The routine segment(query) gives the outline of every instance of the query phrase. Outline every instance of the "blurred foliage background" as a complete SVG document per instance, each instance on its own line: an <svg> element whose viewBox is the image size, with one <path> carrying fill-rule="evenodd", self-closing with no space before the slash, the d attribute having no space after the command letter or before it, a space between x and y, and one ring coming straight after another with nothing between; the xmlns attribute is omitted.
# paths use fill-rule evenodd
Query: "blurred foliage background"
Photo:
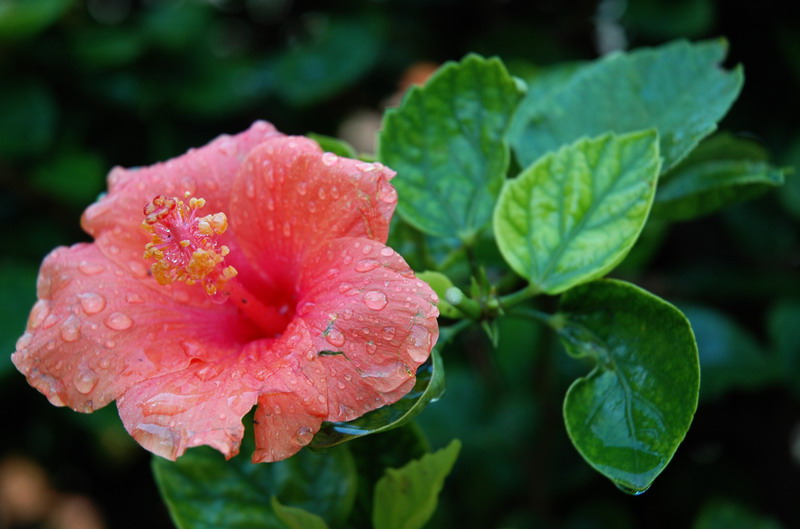
<svg viewBox="0 0 800 529"><path fill-rule="evenodd" d="M256 119L267 119L287 134L319 133L344 137L362 151L371 153L382 110L439 64L471 52L501 56L516 75L528 79L555 62L588 60L613 50L659 44L675 38L726 37L732 45L728 65L745 64L746 88L720 128L761 141L779 165L800 167L800 18L793 3L774 0L591 0L404 0L361 1L223 0L195 1L71 0L0 0L0 217L5 241L0 259L0 389L3 434L0 438L0 526L77 528L172 527L150 474L149 457L122 430L113 405L90 416L54 408L16 372L8 359L34 300L37 264L54 246L88 240L77 222L82 211L105 188L104 175L114 165L139 166L172 157L223 132L240 132ZM524 322L501 321L503 339L495 351L479 330L465 333L444 351L449 392L417 421L435 449L458 437L465 444L430 527L606 528L663 527L800 527L796 498L800 487L800 330L800 177L790 175L784 188L700 220L651 228L618 274L683 307L696 329L703 372L702 400L693 426L674 460L650 491L639 497L625 496L584 463L567 439L559 411L568 383L587 369L561 353L551 336Z"/></svg>

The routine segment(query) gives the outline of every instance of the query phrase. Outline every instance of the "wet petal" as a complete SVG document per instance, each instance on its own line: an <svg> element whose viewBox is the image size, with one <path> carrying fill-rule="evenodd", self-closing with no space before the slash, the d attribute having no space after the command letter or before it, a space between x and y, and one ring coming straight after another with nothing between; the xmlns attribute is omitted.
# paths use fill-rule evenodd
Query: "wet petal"
<svg viewBox="0 0 800 529"><path fill-rule="evenodd" d="M132 385L146 378L182 369L196 358L210 360L226 354L232 348L238 348L255 333L254 328L240 318L235 308L215 306L213 311L183 306L157 290L142 287L140 282L101 253L95 245L79 244L69 248L58 248L46 258L40 271L38 286L38 301L32 310L25 333L11 359L32 385L44 393L53 404L69 406L79 411L91 411L107 404Z"/></svg>
<svg viewBox="0 0 800 529"><path fill-rule="evenodd" d="M116 167L108 175L109 192L84 212L82 223L85 230L95 238L95 242L104 254L137 277L144 278L150 264L143 259L144 246L151 239L141 228L143 207L159 194L181 197L186 190L194 196L206 199L205 212L213 213L227 209L231 186L243 160L253 148L269 138L282 136L271 124L260 121L255 123L246 131L234 136L222 135L203 147L191 150L179 157L147 167L128 169ZM200 304L207 302L205 294L194 288L176 287L176 291ZM235 247L235 242L226 240L221 243Z"/></svg>
<svg viewBox="0 0 800 529"><path fill-rule="evenodd" d="M311 254L304 263L299 285L301 295L296 315L308 325L314 345L325 367L328 399L328 420L339 421L351 420L368 411L397 400L413 387L417 367L426 361L438 337L436 295L427 284L417 279L403 259L389 247L377 242L361 238L342 238L324 245Z"/></svg>
<svg viewBox="0 0 800 529"><path fill-rule="evenodd" d="M251 262L256 263L275 281L292 281L304 254L318 244L340 237L349 236L365 237L382 242L386 241L389 221L396 205L397 194L389 182L395 173L382 165L341 158L331 153L323 153L315 142L302 137L278 137L265 142L250 154L237 178L232 190L229 221L241 247Z"/></svg>

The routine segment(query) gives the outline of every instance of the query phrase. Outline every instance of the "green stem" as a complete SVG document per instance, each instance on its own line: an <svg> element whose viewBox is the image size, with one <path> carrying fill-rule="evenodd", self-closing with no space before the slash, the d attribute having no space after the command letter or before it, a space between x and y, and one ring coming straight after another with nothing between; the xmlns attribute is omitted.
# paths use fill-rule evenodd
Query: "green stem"
<svg viewBox="0 0 800 529"><path fill-rule="evenodd" d="M542 293L540 290L532 285L531 285L521 290L500 297L498 301L500 306L501 307L506 310L510 309L521 303Z"/></svg>
<svg viewBox="0 0 800 529"><path fill-rule="evenodd" d="M482 315L482 309L479 303L473 299L467 296L457 287L449 287L445 293L445 300L460 311L466 316L472 320L479 320Z"/></svg>
<svg viewBox="0 0 800 529"><path fill-rule="evenodd" d="M557 314L551 314L527 307L519 307L508 313L509 316L524 319L535 321L544 324L557 331L558 319L559 319Z"/></svg>

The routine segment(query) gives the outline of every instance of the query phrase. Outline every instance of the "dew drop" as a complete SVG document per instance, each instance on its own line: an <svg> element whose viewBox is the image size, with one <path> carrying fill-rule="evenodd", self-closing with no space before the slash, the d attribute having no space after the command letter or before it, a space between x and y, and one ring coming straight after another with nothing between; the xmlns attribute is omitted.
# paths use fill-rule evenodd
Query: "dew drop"
<svg viewBox="0 0 800 529"><path fill-rule="evenodd" d="M102 295L95 293L86 293L78 295L78 297L83 311L88 315L96 314L104 309L106 305L106 300Z"/></svg>
<svg viewBox="0 0 800 529"><path fill-rule="evenodd" d="M351 309L347 308L342 311L342 316L345 320L349 320L353 316L353 312Z"/></svg>
<svg viewBox="0 0 800 529"><path fill-rule="evenodd" d="M72 315L61 325L60 332L61 337L64 341L69 343L77 341L80 337L80 320L73 315Z"/></svg>
<svg viewBox="0 0 800 529"><path fill-rule="evenodd" d="M120 248L114 245L110 245L108 249L111 254L113 255L117 255L121 252Z"/></svg>
<svg viewBox="0 0 800 529"><path fill-rule="evenodd" d="M94 389L97 384L99 379L97 373L90 368L85 366L79 367L73 379L73 382L77 391L83 394L88 394Z"/></svg>
<svg viewBox="0 0 800 529"><path fill-rule="evenodd" d="M339 158L336 154L329 152L327 152L322 155L322 161L325 165L330 166L336 164Z"/></svg>
<svg viewBox="0 0 800 529"><path fill-rule="evenodd" d="M342 346L345 342L345 337L342 332L335 328L336 327L331 327L328 331L325 337L327 342L332 345L338 347Z"/></svg>
<svg viewBox="0 0 800 529"><path fill-rule="evenodd" d="M373 247L371 244L367 243L363 245L362 252L364 255L368 255L371 252Z"/></svg>
<svg viewBox="0 0 800 529"><path fill-rule="evenodd" d="M386 340L390 340L394 337L395 331L394 327L384 327L381 332Z"/></svg>
<svg viewBox="0 0 800 529"><path fill-rule="evenodd" d="M377 346L372 340L366 342L366 349L369 354L373 354L377 351Z"/></svg>
<svg viewBox="0 0 800 529"><path fill-rule="evenodd" d="M245 193L248 199L254 199L256 194L254 182L252 180L248 180L246 184Z"/></svg>
<svg viewBox="0 0 800 529"><path fill-rule="evenodd" d="M302 181L297 183L297 190L298 194L302 196L306 195L307 191L307 183Z"/></svg>
<svg viewBox="0 0 800 529"><path fill-rule="evenodd" d="M380 250L380 254L385 257L391 257L395 253L393 249L389 247L385 247Z"/></svg>
<svg viewBox="0 0 800 529"><path fill-rule="evenodd" d="M89 276L96 275L104 271L104 267L100 264L94 263L87 261L82 261L78 266L78 270L82 273Z"/></svg>
<svg viewBox="0 0 800 529"><path fill-rule="evenodd" d="M359 162L355 164L355 166L359 171L364 172L370 172L376 170L377 168L374 164L365 162Z"/></svg>
<svg viewBox="0 0 800 529"><path fill-rule="evenodd" d="M107 348L111 349L115 347L116 346L116 342L112 340L108 340L104 342L104 346Z"/></svg>
<svg viewBox="0 0 800 529"><path fill-rule="evenodd" d="M100 361L99 366L101 369L105 370L109 369L110 365L110 360L107 358L105 358Z"/></svg>
<svg viewBox="0 0 800 529"><path fill-rule="evenodd" d="M17 351L21 351L27 348L32 340L33 336L31 333L24 333L17 341L15 346Z"/></svg>
<svg viewBox="0 0 800 529"><path fill-rule="evenodd" d="M50 313L50 305L49 301L43 299L36 302L31 311L29 319L29 324L32 330L40 326Z"/></svg>
<svg viewBox="0 0 800 529"><path fill-rule="evenodd" d="M128 303L135 304L141 303L144 301L142 297L138 294L134 293L128 293L126 296L126 300Z"/></svg>
<svg viewBox="0 0 800 529"><path fill-rule="evenodd" d="M359 272L367 272L375 269L380 266L379 260L371 259L363 259L357 262L355 266L355 270Z"/></svg>
<svg viewBox="0 0 800 529"><path fill-rule="evenodd" d="M364 296L364 302L367 307L373 310L379 311L383 309L388 303L386 295L382 292L378 291L368 291Z"/></svg>
<svg viewBox="0 0 800 529"><path fill-rule="evenodd" d="M428 358L431 348L431 335L429 331L420 325L413 325L409 333L408 340L408 346L407 351L409 355L415 362L422 363Z"/></svg>
<svg viewBox="0 0 800 529"><path fill-rule="evenodd" d="M58 322L59 318L54 314L49 314L45 319L42 325L43 329L48 329L55 325Z"/></svg>
<svg viewBox="0 0 800 529"><path fill-rule="evenodd" d="M135 276L140 277L145 277L147 274L148 268L146 264L140 261L131 260L128 264L129 268Z"/></svg>
<svg viewBox="0 0 800 529"><path fill-rule="evenodd" d="M282 231L284 236L286 237L290 237L291 235L291 226L290 222L286 221L283 225Z"/></svg>
<svg viewBox="0 0 800 529"><path fill-rule="evenodd" d="M294 439L297 444L305 446L310 442L313 436L313 429L307 426L302 426L296 431Z"/></svg>
<svg viewBox="0 0 800 529"><path fill-rule="evenodd" d="M343 381L339 380L338 382L337 380L337 386L340 390L344 390L345 389L345 385Z"/></svg>
<svg viewBox="0 0 800 529"><path fill-rule="evenodd" d="M130 328L133 324L133 320L126 314L119 312L114 312L107 317L104 322L107 327L114 330L125 330Z"/></svg>

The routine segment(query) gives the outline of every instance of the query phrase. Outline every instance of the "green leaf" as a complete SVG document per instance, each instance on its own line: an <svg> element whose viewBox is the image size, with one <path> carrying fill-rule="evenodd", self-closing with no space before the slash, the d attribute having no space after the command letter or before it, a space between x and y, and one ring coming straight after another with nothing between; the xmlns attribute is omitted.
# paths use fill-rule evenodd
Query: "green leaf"
<svg viewBox="0 0 800 529"><path fill-rule="evenodd" d="M240 455L226 462L221 454L207 447L192 448L174 463L155 456L152 461L155 478L175 523L179 529L251 529L255 527L270 529L286 529L267 499L275 495L283 503L311 512L334 524L345 521L353 505L357 483L354 461L347 447L339 447L319 455L305 449L287 460L268 464L251 464L248 456Z"/></svg>
<svg viewBox="0 0 800 529"><path fill-rule="evenodd" d="M767 327L771 341L776 353L780 372L788 386L796 395L800 394L800 324L800 300L794 299L786 299L778 302L771 308L767 316Z"/></svg>
<svg viewBox="0 0 800 529"><path fill-rule="evenodd" d="M756 196L772 188L780 186L784 183L784 170L770 165L760 146L751 140L741 139L728 134L718 134L702 142L690 156L662 178L658 188L653 208L653 215L668 220L687 220L718 210L731 203Z"/></svg>
<svg viewBox="0 0 800 529"><path fill-rule="evenodd" d="M57 108L49 89L39 81L6 79L0 86L0 158L13 158L38 154L47 149L52 139L56 120Z"/></svg>
<svg viewBox="0 0 800 529"><path fill-rule="evenodd" d="M272 507L278 519L286 525L290 529L328 529L328 526L322 518L303 509L282 505L274 495L271 500Z"/></svg>
<svg viewBox="0 0 800 529"><path fill-rule="evenodd" d="M446 293L448 289L454 288L452 281L445 275L439 272L433 271L424 271L416 274L417 278L428 283L437 295L439 299L437 306L441 315L448 318L456 319L462 317L462 313L446 300Z"/></svg>
<svg viewBox="0 0 800 529"><path fill-rule="evenodd" d="M568 84L549 97L527 101L514 123L510 137L512 147L522 165L526 166L545 154L585 136L595 136L609 131L620 133L656 127L660 137L660 151L664 159L664 170L673 167L691 151L701 139L715 130L717 122L724 116L739 93L743 82L743 74L740 66L729 72L719 67L727 52L727 43L721 39L693 44L681 40L656 48L646 48L627 53L612 54L587 67L581 68Z"/></svg>
<svg viewBox="0 0 800 529"><path fill-rule="evenodd" d="M386 474L376 484L372 520L375 529L418 529L423 527L435 511L438 501L438 496L443 486L445 479L452 469L462 445L458 440L453 440L447 447L432 454L427 454L420 459L411 462L399 469L387 469Z"/></svg>
<svg viewBox="0 0 800 529"><path fill-rule="evenodd" d="M331 152L339 156L356 159L358 155L355 148L345 141L337 138L315 133L308 133L307 137L317 142L320 147L327 152Z"/></svg>
<svg viewBox="0 0 800 529"><path fill-rule="evenodd" d="M378 159L399 173L393 181L399 195L398 211L407 221L426 233L441 236L456 236L468 242L490 219L493 206L503 182L511 158L505 140L512 113L523 95L518 84L509 74L498 58L486 59L476 55L468 55L459 63L447 63L430 78L425 86L411 88L404 98L400 107L386 112L379 138Z"/></svg>
<svg viewBox="0 0 800 529"><path fill-rule="evenodd" d="M32 174L32 185L43 193L53 196L62 202L82 206L91 203L104 188L104 180L107 165L99 155L86 150L66 149L56 155L54 159L41 164Z"/></svg>
<svg viewBox="0 0 800 529"><path fill-rule="evenodd" d="M759 515L736 502L728 500L713 500L704 507L692 529L782 529L783 526L774 520Z"/></svg>
<svg viewBox="0 0 800 529"><path fill-rule="evenodd" d="M660 165L657 134L653 131L643 131L620 136L609 134L593 139L583 139L543 158L527 169L516 179L508 182L502 192L495 211L494 226L496 238L502 255L516 272L530 281L533 287L550 294L560 293L578 284L601 277L619 263L632 247L644 225L653 199Z"/></svg>
<svg viewBox="0 0 800 529"><path fill-rule="evenodd" d="M35 1L23 0L3 0L0 4L0 40L15 39L29 37L41 31L58 20L75 2L75 0L39 0Z"/></svg>
<svg viewBox="0 0 800 529"><path fill-rule="evenodd" d="M422 411L428 404L437 400L444 394L445 388L444 370L439 350L442 341L433 349L430 359L417 370L415 385L409 393L393 404L376 409L350 422L325 422L310 444L311 448L324 448L340 444L363 436L387 431L402 426L407 423Z"/></svg>
<svg viewBox="0 0 800 529"><path fill-rule="evenodd" d="M36 299L37 264L2 259L0 263L0 349L8 353L15 350L15 344L17 340L25 331L28 315ZM13 370L14 368L9 354L5 354L0 357L0 377Z"/></svg>
<svg viewBox="0 0 800 529"><path fill-rule="evenodd" d="M287 103L297 106L307 106L333 96L366 74L378 59L380 47L379 33L381 29L380 21L368 18L364 19L330 18L322 15L307 18L308 37L275 59L273 66L277 92Z"/></svg>
<svg viewBox="0 0 800 529"><path fill-rule="evenodd" d="M638 493L646 490L671 459L690 426L697 405L700 375L697 348L689 322L678 309L657 297L631 284L615 280L600 280L571 290L562 297L560 314L556 316L554 324L567 351L573 356L593 358L597 364L588 375L575 381L566 395L564 410L567 431L574 445L590 465L627 492Z"/></svg>
<svg viewBox="0 0 800 529"><path fill-rule="evenodd" d="M725 315L708 307L691 306L682 308L685 315L692 323L698 347L703 382L701 388L701 399L716 399L732 389L757 389L774 378L776 374L770 358L765 355L755 338Z"/></svg>

